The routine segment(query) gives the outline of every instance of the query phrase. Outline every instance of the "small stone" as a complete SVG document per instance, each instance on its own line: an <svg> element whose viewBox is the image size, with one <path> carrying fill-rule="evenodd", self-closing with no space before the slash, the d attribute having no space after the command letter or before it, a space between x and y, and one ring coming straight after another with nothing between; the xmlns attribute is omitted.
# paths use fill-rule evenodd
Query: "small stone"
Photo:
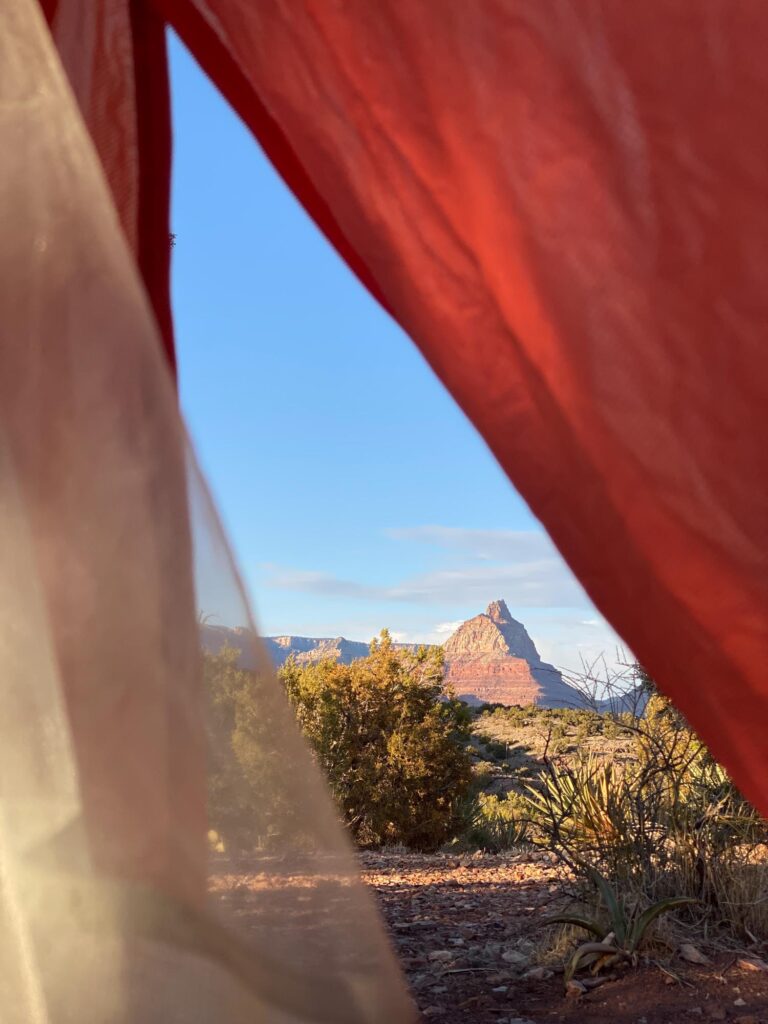
<svg viewBox="0 0 768 1024"><path fill-rule="evenodd" d="M445 1013L445 1008L436 1005L432 1005L425 1008L422 1012L422 1016L427 1017L431 1017L440 1015Z"/></svg>
<svg viewBox="0 0 768 1024"><path fill-rule="evenodd" d="M546 980L552 977L552 971L542 966L537 966L528 970L523 976L524 979L529 980Z"/></svg>
<svg viewBox="0 0 768 1024"><path fill-rule="evenodd" d="M758 1018L752 1014L747 1014L745 1015L741 1015L735 1018L733 1024L759 1024Z"/></svg>
<svg viewBox="0 0 768 1024"><path fill-rule="evenodd" d="M737 1007L742 1007L747 1005L745 1000L740 997L735 1000L734 999L733 1005Z"/></svg>
<svg viewBox="0 0 768 1024"><path fill-rule="evenodd" d="M571 979L566 986L566 996L570 998L579 998L588 990L579 980Z"/></svg>
<svg viewBox="0 0 768 1024"><path fill-rule="evenodd" d="M453 946L464 946L465 940L459 937L460 938L452 938L447 941Z"/></svg>
<svg viewBox="0 0 768 1024"><path fill-rule="evenodd" d="M740 958L737 962L737 966L742 970L750 972L764 972L768 971L768 963L765 961L757 957L746 957L744 958Z"/></svg>
<svg viewBox="0 0 768 1024"><path fill-rule="evenodd" d="M507 950L501 955L501 959L505 962L517 966L522 966L528 963L528 957L516 950Z"/></svg>
<svg viewBox="0 0 768 1024"><path fill-rule="evenodd" d="M664 975L664 979L663 980L665 985L670 986L676 984L676 980L672 976L668 975Z"/></svg>
<svg viewBox="0 0 768 1024"><path fill-rule="evenodd" d="M725 1020L727 1015L725 1011L721 1006L713 1005L708 1007L706 1012L709 1019L717 1021Z"/></svg>
<svg viewBox="0 0 768 1024"><path fill-rule="evenodd" d="M679 953L680 957L690 963L704 965L710 963L709 959L690 943L683 943L679 948Z"/></svg>
<svg viewBox="0 0 768 1024"><path fill-rule="evenodd" d="M508 986L503 985L494 987L491 991L496 994L504 994L508 992Z"/></svg>
<svg viewBox="0 0 768 1024"><path fill-rule="evenodd" d="M431 961L435 961L444 962L453 959L455 955L453 951L449 950L433 950L428 955L428 959Z"/></svg>
<svg viewBox="0 0 768 1024"><path fill-rule="evenodd" d="M447 986L437 986L430 989L433 995L443 994L448 992Z"/></svg>

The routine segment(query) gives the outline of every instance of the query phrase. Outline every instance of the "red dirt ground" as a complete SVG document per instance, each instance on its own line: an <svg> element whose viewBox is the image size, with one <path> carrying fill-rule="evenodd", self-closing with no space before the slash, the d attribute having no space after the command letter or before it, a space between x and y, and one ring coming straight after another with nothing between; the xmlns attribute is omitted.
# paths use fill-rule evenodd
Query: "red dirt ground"
<svg viewBox="0 0 768 1024"><path fill-rule="evenodd" d="M425 1024L674 1024L721 1021L733 1024L768 1024L768 970L748 969L743 959L768 960L767 947L754 947L714 957L708 966L685 964L673 950L657 961L647 961L576 999L564 995L561 962L539 964L541 950L547 947L542 933L544 917L562 908L568 881L545 853L492 856L465 856L363 853L360 857L363 879L375 896ZM330 887L319 905L338 914L345 901L345 888L267 858L235 865L223 859L211 878L211 896L247 930L260 929L277 953L280 941L286 956L295 948L298 927L303 950L310 952L324 932L313 933L312 896L322 884ZM319 944L315 953L321 962L325 951Z"/></svg>
<svg viewBox="0 0 768 1024"><path fill-rule="evenodd" d="M560 898L566 883L548 861L526 857L433 857L362 854L363 879L373 889L425 1021L435 1024L543 1024L548 1021L570 1024L679 1024L689 1021L728 1021L734 1024L768 1024L768 973L738 966L740 957L765 957L764 948L715 958L710 966L692 966L671 955L660 964L644 964L576 999L564 995L562 973L555 968L549 978L525 978L535 963L542 919Z"/></svg>

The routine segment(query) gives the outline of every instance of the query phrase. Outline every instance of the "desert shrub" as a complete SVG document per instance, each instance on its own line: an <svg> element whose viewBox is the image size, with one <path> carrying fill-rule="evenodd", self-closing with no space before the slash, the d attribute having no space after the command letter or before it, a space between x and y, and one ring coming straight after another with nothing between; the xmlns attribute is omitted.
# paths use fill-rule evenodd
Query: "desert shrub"
<svg viewBox="0 0 768 1024"><path fill-rule="evenodd" d="M345 666L331 660L303 666L289 660L280 673L301 728L327 778L341 814L357 844L367 846L400 843L419 849L436 849L457 830L456 803L467 791L471 776L468 745L470 716L464 704L443 697L443 665L441 649L422 649L415 653L394 648L386 631L372 644L369 656Z"/></svg>
<svg viewBox="0 0 768 1024"><path fill-rule="evenodd" d="M502 714L495 713L512 727L523 727L526 725L528 716L527 710L522 707L515 706L502 709Z"/></svg>
<svg viewBox="0 0 768 1024"><path fill-rule="evenodd" d="M504 760L507 754L507 743L491 740L485 742L486 750L491 757L498 760Z"/></svg>
<svg viewBox="0 0 768 1024"><path fill-rule="evenodd" d="M548 749L551 755L556 755L562 753L568 748L568 744L565 724L561 721L556 721L555 724L550 726L548 734Z"/></svg>
<svg viewBox="0 0 768 1024"><path fill-rule="evenodd" d="M285 700L275 683L239 666L240 650L224 647L217 653L204 653L203 661L205 693L208 704L208 809L210 826L228 847L249 848L266 844L279 830L285 838L286 829L293 829L297 838L301 830L292 802L287 795L286 777L294 768L286 759L279 745L282 730L276 727L276 718L286 716Z"/></svg>
<svg viewBox="0 0 768 1024"><path fill-rule="evenodd" d="M606 721L603 730L603 735L608 739L617 739L621 734L621 729L619 724L615 718L610 716L606 716Z"/></svg>
<svg viewBox="0 0 768 1024"><path fill-rule="evenodd" d="M479 793L485 791L497 775L497 767L487 760L480 760L473 763L471 769L471 780L469 788L464 796L468 799L470 799ZM462 834L464 830L464 824L457 824L457 834Z"/></svg>
<svg viewBox="0 0 768 1024"><path fill-rule="evenodd" d="M590 725L588 721L582 720L577 725L574 738L577 744L581 745L585 743L593 733L590 729Z"/></svg>
<svg viewBox="0 0 768 1024"><path fill-rule="evenodd" d="M652 694L644 717L615 716L615 728L633 737L635 758L621 766L584 757L569 765L550 761L536 785L529 790L531 813L541 836L584 881L593 880L595 868L630 901L645 905L673 897L688 897L697 900L695 913L702 922L727 926L732 932L768 935L768 864L762 851L767 837L765 821L747 803L684 720L662 696Z"/></svg>
<svg viewBox="0 0 768 1024"><path fill-rule="evenodd" d="M528 840L527 806L526 801L517 794L511 793L505 797L483 793L478 793L465 802L461 812L464 818L463 839L467 845L489 853L498 853L520 845Z"/></svg>

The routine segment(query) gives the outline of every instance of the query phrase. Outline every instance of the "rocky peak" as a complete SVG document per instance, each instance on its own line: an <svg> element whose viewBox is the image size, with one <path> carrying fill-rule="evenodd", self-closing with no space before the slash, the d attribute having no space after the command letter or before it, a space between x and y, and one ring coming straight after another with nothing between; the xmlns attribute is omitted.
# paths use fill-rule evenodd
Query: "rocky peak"
<svg viewBox="0 0 768 1024"><path fill-rule="evenodd" d="M512 619L505 601L502 599L490 602L486 610L485 615L498 624L504 624L515 621Z"/></svg>
<svg viewBox="0 0 768 1024"><path fill-rule="evenodd" d="M565 706L579 706L580 696L565 683L556 668L543 662L524 625L513 618L503 599L490 602L487 611L464 622L444 645L446 664L446 683L455 694L470 703L539 704L550 707Z"/></svg>
<svg viewBox="0 0 768 1024"><path fill-rule="evenodd" d="M520 658L532 664L540 664L541 660L535 645L523 625L511 616L504 600L490 602L486 612L464 622L444 645L446 659L470 655L482 655L499 658L508 657Z"/></svg>

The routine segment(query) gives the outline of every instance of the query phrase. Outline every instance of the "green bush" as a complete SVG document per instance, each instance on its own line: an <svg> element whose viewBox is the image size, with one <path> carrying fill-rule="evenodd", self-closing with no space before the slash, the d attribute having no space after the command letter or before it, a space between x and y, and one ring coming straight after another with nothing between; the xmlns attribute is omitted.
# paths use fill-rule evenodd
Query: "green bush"
<svg viewBox="0 0 768 1024"><path fill-rule="evenodd" d="M580 746L586 743L586 742L592 733L589 722L583 719L577 726L575 734L575 743Z"/></svg>
<svg viewBox="0 0 768 1024"><path fill-rule="evenodd" d="M229 847L249 848L266 843L279 830L284 836L286 829L302 830L294 807L286 794L285 779L292 769L279 745L283 731L274 723L285 718L284 698L272 679L262 679L256 673L239 668L240 650L224 647L217 654L205 653L203 658L205 691L208 704L208 808L210 825Z"/></svg>
<svg viewBox="0 0 768 1024"><path fill-rule="evenodd" d="M326 776L342 816L356 842L363 847L397 843L423 850L435 849L454 834L458 826L455 807L470 785L471 767L468 752L470 713L460 702L444 698L442 649L421 649L415 653L394 648L386 630L372 643L369 656L345 666L331 660L302 666L290 659L280 674L302 730Z"/></svg>
<svg viewBox="0 0 768 1024"><path fill-rule="evenodd" d="M525 800L516 794L509 794L505 797L483 793L479 793L469 800L463 809L464 821L464 840L468 845L489 853L499 853L518 846L527 841L528 829L526 817L527 807Z"/></svg>
<svg viewBox="0 0 768 1024"><path fill-rule="evenodd" d="M498 760L505 760L507 753L507 743L491 740L486 740L485 742L486 750L491 757Z"/></svg>

